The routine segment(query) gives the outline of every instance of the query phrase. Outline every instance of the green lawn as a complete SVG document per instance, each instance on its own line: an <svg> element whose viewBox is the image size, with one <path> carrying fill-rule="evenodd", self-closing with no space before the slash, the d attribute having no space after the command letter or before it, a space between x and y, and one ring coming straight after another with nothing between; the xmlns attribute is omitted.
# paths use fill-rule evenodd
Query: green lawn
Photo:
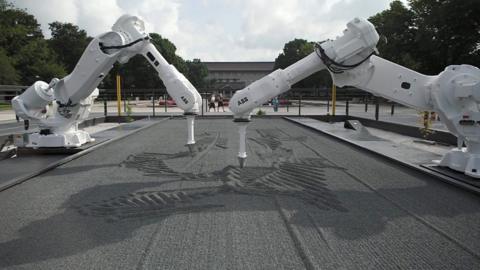
<svg viewBox="0 0 480 270"><path fill-rule="evenodd" d="M0 110L10 110L12 108L10 104L6 103L0 103Z"/></svg>

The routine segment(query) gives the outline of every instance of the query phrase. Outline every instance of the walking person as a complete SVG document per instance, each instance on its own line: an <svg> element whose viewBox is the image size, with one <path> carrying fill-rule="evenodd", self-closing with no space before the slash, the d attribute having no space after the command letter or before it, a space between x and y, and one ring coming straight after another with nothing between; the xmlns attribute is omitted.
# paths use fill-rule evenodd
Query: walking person
<svg viewBox="0 0 480 270"><path fill-rule="evenodd" d="M220 93L217 99L218 100L217 109L218 113L221 106L223 111L224 112L225 112L224 105L223 101L224 102L223 94L221 93Z"/></svg>
<svg viewBox="0 0 480 270"><path fill-rule="evenodd" d="M214 113L215 111L215 94L212 94L210 98L208 108L208 112L210 112L210 109L213 108Z"/></svg>
<svg viewBox="0 0 480 270"><path fill-rule="evenodd" d="M272 100L272 103L271 101L273 108L274 112L278 112L278 110L279 102L278 97L274 97Z"/></svg>

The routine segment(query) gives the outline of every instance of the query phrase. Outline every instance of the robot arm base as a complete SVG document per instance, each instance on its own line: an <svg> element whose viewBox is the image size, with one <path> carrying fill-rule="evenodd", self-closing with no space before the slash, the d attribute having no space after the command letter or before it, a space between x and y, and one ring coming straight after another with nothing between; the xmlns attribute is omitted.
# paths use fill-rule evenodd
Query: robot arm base
<svg viewBox="0 0 480 270"><path fill-rule="evenodd" d="M53 90L50 85L42 81L38 81L28 88L20 95L15 97L12 101L12 106L16 114L21 118L25 120L32 119L38 120L39 119L45 118L48 109L48 105L54 100L53 94Z"/></svg>
<svg viewBox="0 0 480 270"><path fill-rule="evenodd" d="M17 147L41 148L59 147L70 148L74 148L79 147L87 143L95 141L87 132L80 130L73 130L69 132L57 134L58 133L45 134L41 134L38 132L32 133L27 135L22 142L18 140L15 143Z"/></svg>

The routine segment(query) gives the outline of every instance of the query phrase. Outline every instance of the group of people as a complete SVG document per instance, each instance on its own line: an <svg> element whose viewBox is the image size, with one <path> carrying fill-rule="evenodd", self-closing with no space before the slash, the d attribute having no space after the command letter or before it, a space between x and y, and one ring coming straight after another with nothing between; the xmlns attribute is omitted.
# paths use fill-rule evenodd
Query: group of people
<svg viewBox="0 0 480 270"><path fill-rule="evenodd" d="M212 107L215 113L216 108L218 113L221 106L224 113L225 112L224 105L224 99L222 94L221 93L217 95L216 94L212 94L210 97L208 105L208 112L210 112L210 110ZM217 107L216 105L217 102Z"/></svg>

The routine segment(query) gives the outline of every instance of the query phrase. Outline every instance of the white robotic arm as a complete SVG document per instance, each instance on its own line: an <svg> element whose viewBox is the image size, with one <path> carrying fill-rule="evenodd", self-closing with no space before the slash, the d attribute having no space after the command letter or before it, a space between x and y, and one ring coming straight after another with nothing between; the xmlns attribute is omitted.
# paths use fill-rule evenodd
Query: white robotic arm
<svg viewBox="0 0 480 270"><path fill-rule="evenodd" d="M458 137L458 147L447 153L440 162L441 166L446 166L476 178L480 178L480 69L467 65L456 65L447 67L443 72L436 76L427 76L373 55L379 37L372 24L365 20L356 18L347 24L347 28L342 36L333 41L327 41L318 45L315 52L283 70L278 70L235 93L230 102L230 107L239 126L240 144L238 157L240 161L240 167L244 164L246 156L245 147L245 134L251 111L266 101L290 89L291 85L320 70L327 68L330 72L335 84L339 86L350 85L414 108L421 110L432 110L437 111L450 132ZM467 148L462 147L465 142Z"/></svg>
<svg viewBox="0 0 480 270"><path fill-rule="evenodd" d="M96 88L110 70L115 62L125 63L133 56L140 53L146 57L159 74L169 93L179 106L187 114L188 124L188 145L194 144L193 131L193 116L198 113L201 103L200 95L187 79L172 66L167 63L150 41L142 20L135 16L122 15L113 26L111 31L94 38L87 47L72 73L60 80L54 79L49 84L39 81L26 90L23 94L14 98L12 104L18 116L24 119L38 119L41 123L41 132L30 134L26 145L32 147L77 147L92 140L87 132L78 130L78 124L87 118L91 106L98 93ZM52 102L52 106L47 106Z"/></svg>
<svg viewBox="0 0 480 270"><path fill-rule="evenodd" d="M184 110L187 120L188 133L187 146L193 151L192 147L195 143L194 136L194 116L197 115L201 108L202 100L201 96L192 84L172 65L168 64L161 54L157 51L154 45L150 43L143 48L142 53L157 71L169 94L176 102L177 106Z"/></svg>
<svg viewBox="0 0 480 270"><path fill-rule="evenodd" d="M274 97L289 90L292 85L300 81L314 73L326 68L327 66L318 50L283 70L279 69L260 79L243 89L236 92L229 103L229 108L234 114L234 122L239 126L240 143L238 157L240 165L243 168L246 158L246 128L248 124L252 110ZM325 41L320 48L324 54L328 54L335 62L341 62L346 66L353 67L361 65L364 62L372 55L379 37L372 24L368 21L356 18L347 24L347 28L344 32L342 36L333 41Z"/></svg>
<svg viewBox="0 0 480 270"><path fill-rule="evenodd" d="M455 65L449 66L437 76L426 76L376 56L373 56L359 67L338 74L332 73L335 84L341 86L349 85L365 90L374 94L394 101L409 107L424 111L436 111L449 131L457 137L457 147L445 154L439 164L464 173L475 178L480 178L480 112L479 108L480 100L480 69L469 65Z"/></svg>
<svg viewBox="0 0 480 270"><path fill-rule="evenodd" d="M323 61L319 56L318 51L316 51L285 69L279 69L264 77L254 82L245 88L236 92L229 104L229 108L233 111L235 119L249 119L252 110L274 97L289 90L292 85L300 81L314 73L326 68L326 66ZM342 36L333 41L326 41L321 46L328 55L337 62L342 62L346 65L358 65L367 59L374 51L379 38L378 34L373 27L368 21L360 19L355 19L348 23L347 27Z"/></svg>

